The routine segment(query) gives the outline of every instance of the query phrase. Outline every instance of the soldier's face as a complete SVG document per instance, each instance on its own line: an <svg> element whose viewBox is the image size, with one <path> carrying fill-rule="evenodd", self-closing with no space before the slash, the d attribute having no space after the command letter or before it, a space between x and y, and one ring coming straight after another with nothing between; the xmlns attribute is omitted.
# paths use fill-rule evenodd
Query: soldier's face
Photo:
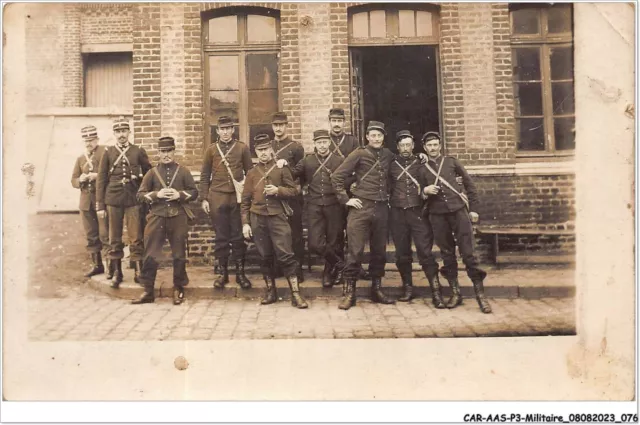
<svg viewBox="0 0 640 425"><path fill-rule="evenodd" d="M97 147L99 140L98 138L94 138L94 139L84 141L86 150L90 152L91 151L95 149Z"/></svg>
<svg viewBox="0 0 640 425"><path fill-rule="evenodd" d="M397 143L397 145L398 151L401 157L406 158L410 157L413 153L414 145L413 139L409 138L410 137L406 137L402 139Z"/></svg>
<svg viewBox="0 0 640 425"><path fill-rule="evenodd" d="M424 145L425 150L430 158L436 158L440 155L441 149L441 144L440 140L436 139L432 139L432 140L427 141Z"/></svg>
<svg viewBox="0 0 640 425"><path fill-rule="evenodd" d="M330 125L333 132L337 134L341 134L343 132L344 124L345 123L344 119L338 118L330 118Z"/></svg>
<svg viewBox="0 0 640 425"><path fill-rule="evenodd" d="M227 142L231 140L232 137L234 132L234 127L232 126L228 126L230 127L217 128L216 131L219 137L223 142Z"/></svg>
<svg viewBox="0 0 640 425"><path fill-rule="evenodd" d="M270 161L273 155L273 148L269 146L265 146L265 147L256 148L256 154L260 162L265 163Z"/></svg>
<svg viewBox="0 0 640 425"><path fill-rule="evenodd" d="M161 161L164 165L165 164L171 163L174 159L175 154L175 150L173 149L169 149L171 150L161 150L159 151L160 163Z"/></svg>
<svg viewBox="0 0 640 425"><path fill-rule="evenodd" d="M118 130L114 130L114 135L119 143L123 144L129 139L130 131L129 129L116 129Z"/></svg>
<svg viewBox="0 0 640 425"><path fill-rule="evenodd" d="M331 142L329 139L323 138L324 139L319 139L314 141L314 145L320 155L323 156L327 155L329 153L329 149Z"/></svg>
<svg viewBox="0 0 640 425"><path fill-rule="evenodd" d="M378 130L369 130L366 135L366 137L368 141L372 148L377 149L383 148L382 147L384 143L384 133Z"/></svg>
<svg viewBox="0 0 640 425"><path fill-rule="evenodd" d="M286 130L287 124L285 123L273 123L272 126L273 131L275 135L279 138L283 138L286 134Z"/></svg>

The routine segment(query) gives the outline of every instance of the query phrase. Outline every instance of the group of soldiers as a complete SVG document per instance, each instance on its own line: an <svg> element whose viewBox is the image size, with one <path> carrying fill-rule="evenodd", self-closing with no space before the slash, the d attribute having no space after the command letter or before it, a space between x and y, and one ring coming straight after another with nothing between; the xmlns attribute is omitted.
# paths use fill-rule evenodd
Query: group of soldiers
<svg viewBox="0 0 640 425"><path fill-rule="evenodd" d="M193 215L187 203L200 197L202 208L210 216L215 234L214 256L216 260L214 288L223 288L229 281L229 259L235 264L236 281L241 288L248 289L252 285L245 273L246 240L253 240L261 258L261 269L266 288L261 304L277 302L276 278L284 274L290 287L292 306L307 309L308 303L300 293L300 285L304 280L302 266L304 255L302 212L306 203L309 250L325 260L321 283L325 287L342 284L343 296L338 308L347 310L356 304L356 280L371 279L371 301L384 304L396 302L381 291L385 271L387 235L390 228L396 250L396 264L402 278L403 292L398 301L410 301L413 297L412 266L412 240L415 245L420 264L430 284L433 305L437 308L454 308L463 302L458 281L457 246L474 289L482 313L491 313L491 307L484 294L483 283L486 276L475 257L472 222L478 221L478 197L472 179L457 159L442 155L442 140L437 132L426 132L420 141L426 153L414 154L415 138L407 129L396 133L397 155L383 146L387 133L383 122L369 121L366 131L366 145L361 147L357 138L344 132L345 114L343 109L333 108L329 113L330 130L319 129L313 133L314 152L305 155L303 146L287 135L288 117L281 111L272 116L273 137L259 133L253 140L258 162L254 167L249 146L235 138L233 119L224 116L219 118L216 130L218 138L205 152L198 191L188 169L174 162L175 142L170 136L158 139L160 163L152 168L144 150L129 143L129 125L124 119L114 122L115 146L105 148L98 146L95 126L82 128L87 152L76 161L72 184L82 190L80 206L94 265L88 276L104 272L100 251L108 228L107 276L115 289L122 281L122 222L126 219L136 282L144 285L144 293L134 304L154 302L154 282L165 237L170 242L173 259L174 305L184 301L184 287L188 282L186 270L186 244L189 222ZM438 272L448 281L452 294L447 301L443 301ZM368 272L361 267L366 242L371 247ZM149 208L142 242L140 220L143 203ZM434 241L439 246L444 265L439 267L432 253Z"/></svg>

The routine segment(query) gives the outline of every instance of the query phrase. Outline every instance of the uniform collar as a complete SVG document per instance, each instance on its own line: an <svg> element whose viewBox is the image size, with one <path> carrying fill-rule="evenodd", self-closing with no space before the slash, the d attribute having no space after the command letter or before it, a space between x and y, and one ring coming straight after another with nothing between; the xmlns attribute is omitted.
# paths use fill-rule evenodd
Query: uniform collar
<svg viewBox="0 0 640 425"><path fill-rule="evenodd" d="M268 168L274 164L276 162L272 159L266 163L259 162L258 164L264 168Z"/></svg>
<svg viewBox="0 0 640 425"><path fill-rule="evenodd" d="M399 153L397 156L397 158L406 163L416 159L416 156L413 154L407 158L402 157Z"/></svg>
<svg viewBox="0 0 640 425"><path fill-rule="evenodd" d="M122 150L123 150L129 147L130 146L130 142L128 141L123 145L118 144L120 143L116 143L116 147L117 146Z"/></svg>
<svg viewBox="0 0 640 425"><path fill-rule="evenodd" d="M274 141L277 143L283 142L288 140L289 139L289 135L285 135L284 138L280 139L278 139L275 135L274 137Z"/></svg>

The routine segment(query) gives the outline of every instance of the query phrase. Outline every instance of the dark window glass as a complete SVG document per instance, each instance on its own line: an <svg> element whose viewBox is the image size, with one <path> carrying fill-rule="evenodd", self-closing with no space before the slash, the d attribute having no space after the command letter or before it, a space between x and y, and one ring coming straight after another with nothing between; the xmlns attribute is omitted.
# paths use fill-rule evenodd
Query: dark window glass
<svg viewBox="0 0 640 425"><path fill-rule="evenodd" d="M540 67L540 49L537 47L520 47L518 48L513 48L513 76L514 80L520 81L541 80Z"/></svg>
<svg viewBox="0 0 640 425"><path fill-rule="evenodd" d="M543 115L542 102L542 96L541 83L516 83L517 90L516 107L516 115L523 116L532 115L536 115L540 116Z"/></svg>
<svg viewBox="0 0 640 425"><path fill-rule="evenodd" d="M557 116L554 120L554 131L556 147L557 150L571 150L575 149L575 117L558 118Z"/></svg>
<svg viewBox="0 0 640 425"><path fill-rule="evenodd" d="M237 121L238 120L239 98L239 91L210 91L210 115L212 119L216 121L221 116L229 116L233 118Z"/></svg>
<svg viewBox="0 0 640 425"><path fill-rule="evenodd" d="M538 9L530 8L524 8L512 11L512 33L521 35L528 34L540 34L539 18L540 14Z"/></svg>
<svg viewBox="0 0 640 425"><path fill-rule="evenodd" d="M519 139L518 149L525 151L544 151L545 147L544 138L543 118L522 118L516 120Z"/></svg>
<svg viewBox="0 0 640 425"><path fill-rule="evenodd" d="M278 85L278 59L276 54L248 54L246 60L248 88L250 89L277 89Z"/></svg>
<svg viewBox="0 0 640 425"><path fill-rule="evenodd" d="M572 13L571 6L563 5L554 5L548 9L548 33L567 33L572 31Z"/></svg>
<svg viewBox="0 0 640 425"><path fill-rule="evenodd" d="M278 111L278 95L277 90L250 90L248 95L249 105L249 124L254 123L269 122L274 113Z"/></svg>
<svg viewBox="0 0 640 425"><path fill-rule="evenodd" d="M552 80L558 80L573 79L573 53L571 47L552 47L550 50L550 55L551 77Z"/></svg>
<svg viewBox="0 0 640 425"><path fill-rule="evenodd" d="M554 82L552 85L552 92L553 114L556 115L572 114L575 112L574 103L573 82L559 82L561 83Z"/></svg>

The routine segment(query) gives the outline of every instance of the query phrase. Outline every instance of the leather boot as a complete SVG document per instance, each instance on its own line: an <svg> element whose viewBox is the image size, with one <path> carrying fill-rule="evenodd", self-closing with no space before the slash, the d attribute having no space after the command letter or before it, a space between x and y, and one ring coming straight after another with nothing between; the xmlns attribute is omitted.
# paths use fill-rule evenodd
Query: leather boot
<svg viewBox="0 0 640 425"><path fill-rule="evenodd" d="M413 298L412 294L413 290L412 277L412 269L411 264L404 264L398 267L401 276L403 287L403 295L397 300L403 302L409 302Z"/></svg>
<svg viewBox="0 0 640 425"><path fill-rule="evenodd" d="M485 296L484 292L483 281L479 279L472 280L476 296L477 301L481 311L486 314L492 313L492 309L488 301Z"/></svg>
<svg viewBox="0 0 640 425"><path fill-rule="evenodd" d="M98 252L96 253L92 253L91 255L92 263L92 269L84 275L86 276L84 277L92 277L92 276L104 273L104 267L102 261L101 254L102 253Z"/></svg>
<svg viewBox="0 0 640 425"><path fill-rule="evenodd" d="M122 260L120 259L114 259L116 260L112 260L112 266L114 269L114 276L112 281L111 288L116 289L118 289L123 280L122 264Z"/></svg>
<svg viewBox="0 0 640 425"><path fill-rule="evenodd" d="M134 282L140 284L141 284L140 276L142 269L142 261L138 260L137 260L133 262L134 264Z"/></svg>
<svg viewBox="0 0 640 425"><path fill-rule="evenodd" d="M327 288L331 288L333 285L332 272L334 268L329 262L325 260L324 270L323 270L321 279L322 287Z"/></svg>
<svg viewBox="0 0 640 425"><path fill-rule="evenodd" d="M250 281L245 274L245 262L244 258L242 259L238 259L235 261L236 273L236 283L243 289L249 289L253 286Z"/></svg>
<svg viewBox="0 0 640 425"><path fill-rule="evenodd" d="M299 285L297 280L297 276L293 275L287 278L291 291L291 305L300 309L305 309L309 307L306 301L300 294L299 289Z"/></svg>
<svg viewBox="0 0 640 425"><path fill-rule="evenodd" d="M447 279L452 291L452 295L450 299L446 302L446 308L451 309L457 306L462 304L463 300L461 295L459 283L457 277Z"/></svg>
<svg viewBox="0 0 640 425"><path fill-rule="evenodd" d="M110 280L111 279L113 278L114 272L114 261L108 258L106 260L107 271L106 278Z"/></svg>
<svg viewBox="0 0 640 425"><path fill-rule="evenodd" d="M356 292L355 294L356 286L356 279L347 279L343 284L343 297L338 307L343 310L347 310L356 305Z"/></svg>
<svg viewBox="0 0 640 425"><path fill-rule="evenodd" d="M136 305L141 304L150 303L154 303L155 298L153 286L147 285L145 285L144 291L140 298L132 300L131 303Z"/></svg>
<svg viewBox="0 0 640 425"><path fill-rule="evenodd" d="M385 304L395 304L395 300L388 298L381 290L381 277L372 277L371 297L371 301L376 303Z"/></svg>
<svg viewBox="0 0 640 425"><path fill-rule="evenodd" d="M343 289L345 283L343 275L344 267L345 266L344 262L340 261L338 261L335 265L332 274L332 285L343 285Z"/></svg>
<svg viewBox="0 0 640 425"><path fill-rule="evenodd" d="M173 291L173 304L175 305L179 305L183 303L185 299L184 292L184 288L181 286L174 286Z"/></svg>
<svg viewBox="0 0 640 425"><path fill-rule="evenodd" d="M277 292L274 278L265 274L263 276L266 286L265 294L261 300L261 304L266 305L274 303L277 301Z"/></svg>
<svg viewBox="0 0 640 425"><path fill-rule="evenodd" d="M425 274L429 282L432 294L432 300L434 307L438 309L442 309L447 308L442 298L440 282L437 273L430 277L428 272L425 269Z"/></svg>
<svg viewBox="0 0 640 425"><path fill-rule="evenodd" d="M218 261L218 273L215 278L213 284L214 288L223 289L225 285L229 282L228 269L228 264L226 260L224 261Z"/></svg>

